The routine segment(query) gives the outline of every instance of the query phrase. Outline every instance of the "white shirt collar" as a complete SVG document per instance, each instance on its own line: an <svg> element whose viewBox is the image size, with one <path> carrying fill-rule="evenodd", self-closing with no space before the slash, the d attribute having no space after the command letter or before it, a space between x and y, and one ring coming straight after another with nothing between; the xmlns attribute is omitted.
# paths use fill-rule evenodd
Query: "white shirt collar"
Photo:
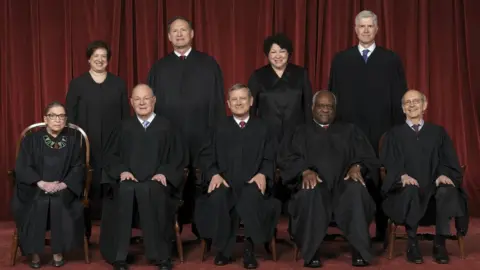
<svg viewBox="0 0 480 270"><path fill-rule="evenodd" d="M247 124L249 120L250 116L249 118L249 114L246 119L242 120L237 118L234 116L233 117L235 121L237 124L238 125L240 126L240 122L242 121L246 123L244 124Z"/></svg>
<svg viewBox="0 0 480 270"><path fill-rule="evenodd" d="M363 47L362 45L358 44L358 49L361 55L363 54L363 50L367 49L369 50L368 54L368 58L369 57L376 47L376 43L375 42L367 48Z"/></svg>
<svg viewBox="0 0 480 270"><path fill-rule="evenodd" d="M142 125L143 125L144 122L147 121L151 124L154 119L156 115L153 111L152 113L147 120L142 120L137 114L137 118Z"/></svg>
<svg viewBox="0 0 480 270"><path fill-rule="evenodd" d="M409 127L413 129L413 122L411 120L407 119L406 122L409 126ZM424 121L422 118L419 123L419 130L423 127L424 123Z"/></svg>
<svg viewBox="0 0 480 270"><path fill-rule="evenodd" d="M185 57L189 57L188 56L192 49L192 47L191 47L183 54ZM182 55L178 52L174 50L174 53L179 57Z"/></svg>
<svg viewBox="0 0 480 270"><path fill-rule="evenodd" d="M322 127L327 126L328 128L329 124L322 124L316 121L318 120L314 119L312 120L318 125Z"/></svg>

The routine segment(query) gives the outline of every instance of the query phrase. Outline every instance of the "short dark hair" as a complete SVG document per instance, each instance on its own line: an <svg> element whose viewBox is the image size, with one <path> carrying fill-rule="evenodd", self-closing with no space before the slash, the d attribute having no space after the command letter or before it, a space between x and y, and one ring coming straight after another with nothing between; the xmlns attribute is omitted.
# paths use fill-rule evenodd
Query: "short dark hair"
<svg viewBox="0 0 480 270"><path fill-rule="evenodd" d="M110 60L111 55L111 51L108 45L105 41L99 40L98 40L91 42L88 46L86 52L87 59L91 59L90 58L97 49L105 49L107 52L107 60Z"/></svg>
<svg viewBox="0 0 480 270"><path fill-rule="evenodd" d="M290 55L293 51L293 47L292 42L285 34L281 33L277 33L277 34L267 37L264 41L264 52L267 57L273 44L277 44L280 48L285 49Z"/></svg>
<svg viewBox="0 0 480 270"><path fill-rule="evenodd" d="M170 32L171 25L174 21L178 20L182 20L186 22L187 22L188 26L193 30L192 22L186 18L182 16L176 16L172 18L168 21L167 28L167 32Z"/></svg>
<svg viewBox="0 0 480 270"><path fill-rule="evenodd" d="M54 101L50 103L45 107L44 112L44 116L46 116L50 110L51 109L55 107L61 107L65 110L65 114L67 114L66 107L61 103L57 101Z"/></svg>

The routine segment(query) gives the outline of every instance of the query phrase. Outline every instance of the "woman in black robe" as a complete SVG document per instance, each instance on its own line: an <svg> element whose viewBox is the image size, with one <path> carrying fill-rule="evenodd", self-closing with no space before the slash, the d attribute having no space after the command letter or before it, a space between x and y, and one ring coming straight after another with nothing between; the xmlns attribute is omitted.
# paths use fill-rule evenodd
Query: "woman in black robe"
<svg viewBox="0 0 480 270"><path fill-rule="evenodd" d="M84 167L80 147L81 134L70 132L66 125L66 114L64 106L56 101L46 107L44 119L47 128L28 134L22 141L15 168L16 181L12 205L12 209L16 224L21 249L23 254L32 256L31 268L41 268L39 254L43 253L45 245L45 233L50 230L50 244L53 254L53 265L57 267L64 266L63 253L82 246L84 229L83 218L83 205L80 199L84 185Z"/></svg>
<svg viewBox="0 0 480 270"><path fill-rule="evenodd" d="M282 140L289 140L288 139L297 126L310 122L312 118L311 110L312 100L312 89L306 68L304 68L288 62L293 51L292 43L290 39L283 34L277 34L272 36L267 37L264 42L264 52L268 59L268 64L254 71L249 80L248 85L254 98L254 102L252 108L252 114L265 120L269 125L270 132L276 137L274 149L277 149ZM283 202L287 201L289 196L289 190L279 183L276 183L273 190L274 196Z"/></svg>
<svg viewBox="0 0 480 270"><path fill-rule="evenodd" d="M121 78L111 73L106 70L111 56L111 52L107 44L102 41L95 41L89 44L86 54L90 67L89 71L84 73L70 82L69 89L66 98L66 104L68 113L69 121L79 126L84 129L90 139L91 149L91 165L93 169L93 179L90 194L91 203L90 208L85 208L86 235L88 239L91 234L91 219L99 220L101 216L101 193L100 186L101 174L104 162L103 154L107 139L115 127L119 126L122 119L127 118L130 114L126 84Z"/></svg>

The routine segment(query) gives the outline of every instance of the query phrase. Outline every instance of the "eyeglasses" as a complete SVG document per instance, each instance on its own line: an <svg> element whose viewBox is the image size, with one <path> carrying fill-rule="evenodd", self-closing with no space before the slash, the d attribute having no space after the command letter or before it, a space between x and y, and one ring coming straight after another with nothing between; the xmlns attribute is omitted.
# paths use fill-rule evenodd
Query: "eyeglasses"
<svg viewBox="0 0 480 270"><path fill-rule="evenodd" d="M47 116L49 120L58 120L56 119L63 121L67 118L66 114L59 114L61 115L53 114L48 114L45 116Z"/></svg>
<svg viewBox="0 0 480 270"><path fill-rule="evenodd" d="M422 99L414 99L412 100L408 100L403 102L403 103L405 106L409 106L413 104L414 105L419 105L422 101Z"/></svg>
<svg viewBox="0 0 480 270"><path fill-rule="evenodd" d="M132 98L133 102L135 103L139 103L150 102L153 98L153 96L149 97L141 98L135 97L137 98Z"/></svg>

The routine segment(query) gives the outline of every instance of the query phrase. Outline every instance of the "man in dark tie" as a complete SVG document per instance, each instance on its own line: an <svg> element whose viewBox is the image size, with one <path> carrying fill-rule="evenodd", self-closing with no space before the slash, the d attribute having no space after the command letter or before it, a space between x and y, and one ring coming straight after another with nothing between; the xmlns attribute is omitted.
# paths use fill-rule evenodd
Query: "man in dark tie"
<svg viewBox="0 0 480 270"><path fill-rule="evenodd" d="M289 204L289 213L291 217L290 232L303 257L305 267L316 268L321 267L320 259L318 250L326 234L330 222L334 221L347 239L351 245L352 261L352 266L367 266L373 258L370 241L369 226L374 217L375 209L375 204L368 192L366 186L373 184L372 177L365 177L374 172L378 172L379 163L367 137L353 124L335 121L336 97L330 91L319 91L314 95L312 108L313 118L311 122L298 127L290 141L283 146L279 153L278 162L283 183L291 188L294 194Z"/></svg>
<svg viewBox="0 0 480 270"><path fill-rule="evenodd" d="M269 133L266 124L260 119L248 114L253 101L250 91L246 85L236 84L229 90L228 105L233 115L213 129L209 140L201 150L199 160L202 169L204 193L197 201L195 219L201 237L212 240L212 245L219 250L214 262L218 266L230 263L240 219L243 223L245 230L244 261L244 267L248 269L256 268L258 264L254 255L254 244L264 244L269 242L273 236L280 213L280 202L269 196L273 184L274 176L274 153L272 147L272 137Z"/></svg>
<svg viewBox="0 0 480 270"><path fill-rule="evenodd" d="M468 222L467 197L461 186L462 180L462 172L452 141L443 127L428 123L423 120L423 115L427 107L427 100L425 95L415 90L409 90L402 99L402 107L407 119L406 123L396 126L387 133L381 151L381 158L386 170L386 178L381 190L387 195L383 205L384 212L397 224L405 225L408 237L407 260L414 263L424 263L417 241L417 229L421 220L425 218L427 223L436 223L436 233L433 250L433 257L436 262L442 264L448 263L449 259L445 244L446 235L450 235L450 219L455 218L456 222L457 234L464 236L467 232Z"/></svg>
<svg viewBox="0 0 480 270"><path fill-rule="evenodd" d="M399 56L392 51L377 45L374 40L378 29L378 18L372 11L364 10L355 17L355 31L358 38L359 44L337 54L332 61L330 73L329 89L338 97L337 119L354 124L359 127L368 138L377 153L379 140L383 133L395 125L404 122L404 117L398 102L407 89L407 85L401 60ZM378 241L385 238L386 219L380 207L382 199L379 187L369 189L377 204L377 211L376 224Z"/></svg>
<svg viewBox="0 0 480 270"><path fill-rule="evenodd" d="M217 122L225 117L225 107L223 77L219 66L213 57L192 48L194 33L191 22L185 18L177 16L168 22L168 37L173 47L174 51L156 62L152 67L148 76L148 83L158 98L155 108L156 113L168 119L178 129L189 150L189 167L192 172L197 165L199 147L208 134L208 130L214 126ZM184 205L179 214L179 220L181 224L191 221L195 195L195 173L191 173L184 189ZM194 225L191 230L196 233Z"/></svg>

